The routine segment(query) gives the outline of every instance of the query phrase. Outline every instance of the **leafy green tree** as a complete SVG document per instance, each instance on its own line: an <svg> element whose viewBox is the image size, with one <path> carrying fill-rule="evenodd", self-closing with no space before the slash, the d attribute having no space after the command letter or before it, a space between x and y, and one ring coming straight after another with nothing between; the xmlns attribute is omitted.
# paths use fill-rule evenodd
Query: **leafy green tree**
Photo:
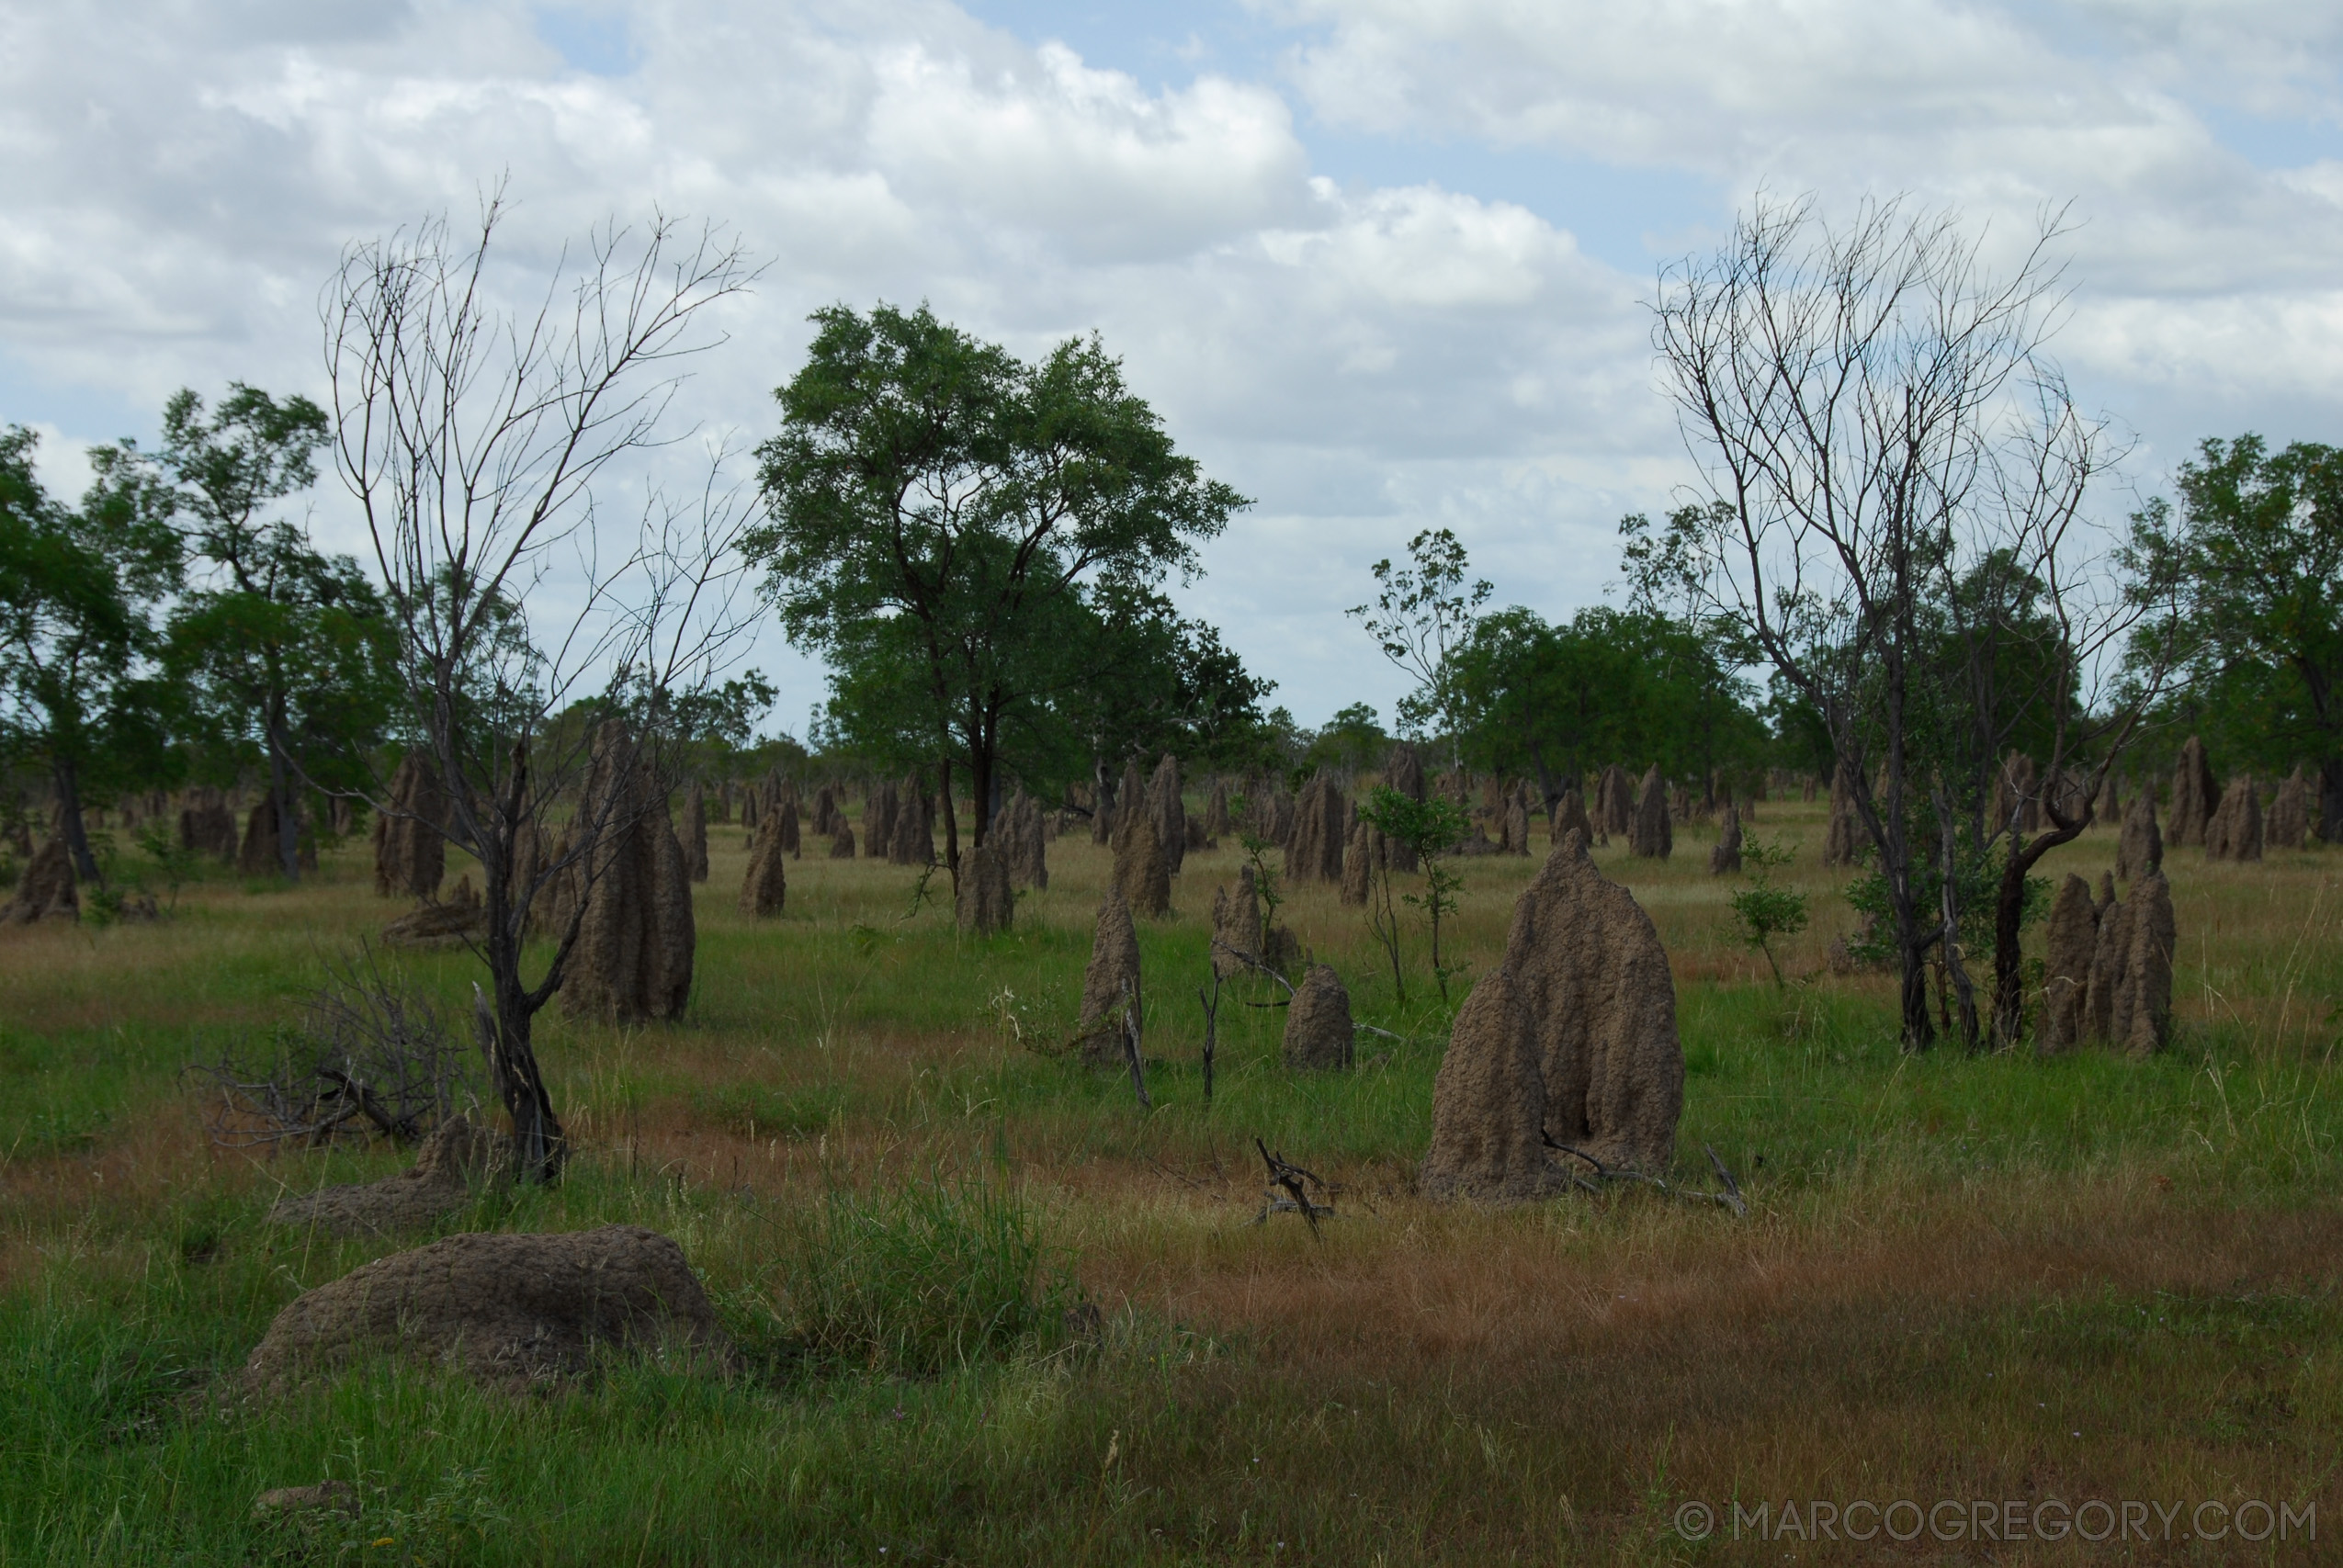
<svg viewBox="0 0 2343 1568"><path fill-rule="evenodd" d="M1191 765L1238 771L1257 764L1264 750L1261 700L1275 684L1252 675L1213 626L1180 615L1163 595L1128 584L1107 582L1076 602L1052 668L1033 683L1034 702L1011 756L1013 767L1029 781L1057 783L1087 773L1099 783L1126 757L1174 753Z"/></svg>
<svg viewBox="0 0 2343 1568"><path fill-rule="evenodd" d="M1320 764L1358 773L1375 767L1387 752L1391 739L1379 724L1375 708L1364 703L1354 703L1338 711L1314 737L1304 757L1304 766L1313 771Z"/></svg>
<svg viewBox="0 0 2343 1568"><path fill-rule="evenodd" d="M957 877L958 831L950 778L956 760L968 770L972 799L990 801L1011 729L1036 720L1034 696L1069 684L1068 649L1095 648L1081 611L1109 586L1149 591L1172 570L1194 574L1195 543L1217 535L1245 500L1182 455L1097 340L1068 340L1031 366L936 319L925 306L910 313L881 304L866 316L843 305L816 312L818 331L805 367L780 391L782 431L760 448L768 521L745 540L791 639L829 658L856 717L934 758L944 788L947 860ZM981 843L988 826L980 805L973 841Z"/></svg>
<svg viewBox="0 0 2343 1568"><path fill-rule="evenodd" d="M1587 773L1613 761L1657 762L1667 775L1707 777L1719 770L1749 772L1762 764L1771 739L1746 685L1714 637L1702 628L1652 612L1591 605L1563 625L1550 625L1527 608L1513 606L1480 618L1451 655L1446 676L1466 760L1491 772L1536 774L1549 801Z"/></svg>
<svg viewBox="0 0 2343 1568"><path fill-rule="evenodd" d="M1476 626L1477 611L1493 591L1488 581L1466 581L1469 558L1452 529L1421 531L1409 541L1409 562L1398 565L1387 557L1370 569L1378 587L1375 602L1349 609L1392 662L1418 680L1417 689L1398 704L1398 718L1403 733L1421 734L1429 728L1450 738L1451 765L1461 765L1461 700L1452 682L1452 658Z"/></svg>
<svg viewBox="0 0 2343 1568"><path fill-rule="evenodd" d="M2135 519L2135 558L2143 570L2143 592L2171 591L2181 600L2187 686L2174 708L2213 734L2220 753L2264 770L2281 771L2307 755L2320 769L2320 837L2343 843L2343 448L2297 442L2271 454L2262 437L2248 433L2232 441L2208 438L2178 475L2179 513L2159 498Z"/></svg>
<svg viewBox="0 0 2343 1568"><path fill-rule="evenodd" d="M1415 852L1424 877L1423 892L1401 895L1401 902L1422 910L1427 919L1432 971L1444 1003L1448 995L1448 979L1466 966L1445 964L1440 944L1443 917L1456 913L1463 881L1444 858L1469 834L1470 825L1463 811L1451 800L1436 792L1421 802L1388 787L1377 787L1360 809L1360 816L1393 842L1405 844ZM1375 915L1375 932L1391 960L1399 998L1404 1004L1397 921L1388 908L1389 871L1385 866Z"/></svg>
<svg viewBox="0 0 2343 1568"><path fill-rule="evenodd" d="M34 470L34 433L14 425L0 434L0 745L12 760L39 767L48 774L76 875L95 883L101 879L83 818L85 805L164 777L171 767L167 724L174 693L153 671L156 607L182 579L181 544L130 444L93 451L96 479L78 509L63 507L46 493Z"/></svg>
<svg viewBox="0 0 2343 1568"><path fill-rule="evenodd" d="M183 389L167 403L157 468L183 525L190 554L209 570L171 615L164 662L185 694L195 736L228 768L264 767L278 828L277 861L285 880L298 880L300 802L306 787L356 795L371 781L370 754L387 729L399 698L398 643L379 594L354 558L323 555L300 525L262 515L270 506L316 482L315 454L329 437L325 413L303 396L278 402L263 390L234 383L209 418L198 395Z"/></svg>
<svg viewBox="0 0 2343 1568"><path fill-rule="evenodd" d="M1809 919L1808 900L1802 891L1774 884L1771 873L1789 863L1794 851L1777 842L1768 843L1752 835L1743 843L1743 861L1749 869L1747 886L1731 896L1730 902L1745 945L1756 947L1765 958L1780 989L1787 985L1769 943L1774 937L1794 935L1805 929Z"/></svg>

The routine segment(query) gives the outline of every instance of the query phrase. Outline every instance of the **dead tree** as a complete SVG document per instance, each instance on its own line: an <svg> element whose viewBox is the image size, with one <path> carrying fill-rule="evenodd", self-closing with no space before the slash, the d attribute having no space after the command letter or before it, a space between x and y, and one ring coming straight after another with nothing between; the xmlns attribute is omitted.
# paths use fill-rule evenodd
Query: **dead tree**
<svg viewBox="0 0 2343 1568"><path fill-rule="evenodd" d="M533 304L500 300L502 196L485 200L476 231L459 237L444 220L349 247L323 302L336 467L365 520L402 653L406 727L445 785L445 818L423 824L479 860L486 934L474 945L488 972L481 1027L515 1130L523 1179L555 1179L563 1140L531 1047L531 1021L561 987L606 840L630 828L644 792L614 792L630 805L577 810L555 841L540 814L578 789L598 726L555 721L575 703L595 698L657 778L673 782L673 717L681 700L709 681L740 632L738 536L750 513L741 495L711 479L693 502L669 502L640 465L679 434L668 421L680 359L715 343L707 313L753 278L741 250L712 230L688 231L670 219L597 231L575 257L565 252ZM534 978L524 974L523 947L533 909L558 881L570 890L551 959ZM622 483L651 498L627 526L615 522L608 500ZM379 787L372 809L399 814Z"/></svg>
<svg viewBox="0 0 2343 1568"><path fill-rule="evenodd" d="M1902 1036L1907 1050L1933 1043L1923 963L1941 932L1941 915L1923 908L1917 874L1934 857L1916 838L1919 784L1936 760L1925 754L1937 650L1933 591L1947 569L1961 576L2011 532L2010 518L2072 514L2101 461L2102 428L2078 417L2043 348L2065 292L2053 250L2062 232L2058 215L2047 212L2011 271L1996 276L1951 213L1907 211L1900 202L1864 203L1842 227L1819 218L1811 198L1786 202L1762 194L1715 255L1688 259L1661 276L1653 341L1701 481L1670 521L1664 552L1707 614L1719 617L1823 719L1885 883L1900 975Z"/></svg>

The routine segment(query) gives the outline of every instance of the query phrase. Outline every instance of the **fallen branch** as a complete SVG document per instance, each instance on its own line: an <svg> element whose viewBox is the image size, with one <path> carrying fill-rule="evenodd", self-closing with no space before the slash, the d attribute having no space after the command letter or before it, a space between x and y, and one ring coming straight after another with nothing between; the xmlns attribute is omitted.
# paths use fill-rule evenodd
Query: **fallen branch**
<svg viewBox="0 0 2343 1568"><path fill-rule="evenodd" d="M1726 1185L1724 1192L1711 1192L1680 1187L1658 1177L1623 1168L1612 1168L1586 1152L1555 1139L1547 1130L1541 1128L1541 1138L1545 1147L1584 1161L1595 1172L1593 1180L1573 1175L1573 1183L1587 1191L1598 1190L1595 1181L1628 1181L1649 1186L1669 1196L1691 1201L1711 1202L1746 1218L1748 1204L1738 1187L1712 1148L1703 1145L1712 1164Z"/></svg>
<svg viewBox="0 0 2343 1568"><path fill-rule="evenodd" d="M1227 953L1247 967L1273 980L1285 989L1289 998L1296 995L1296 989L1289 980L1258 955L1229 944L1216 935L1210 941L1210 951ZM1257 1006L1280 1004L1248 1004Z"/></svg>
<svg viewBox="0 0 2343 1568"><path fill-rule="evenodd" d="M1273 1212L1300 1212L1309 1225L1313 1238L1322 1240L1318 1228L1318 1216L1335 1214L1330 1206L1312 1204L1302 1185L1305 1181L1314 1184L1323 1192L1327 1185L1314 1173L1287 1162L1281 1154L1269 1151L1258 1136L1255 1145L1265 1163L1272 1185L1263 1207L1252 1224L1262 1224ZM1280 1190L1287 1196L1282 1199L1276 1195Z"/></svg>

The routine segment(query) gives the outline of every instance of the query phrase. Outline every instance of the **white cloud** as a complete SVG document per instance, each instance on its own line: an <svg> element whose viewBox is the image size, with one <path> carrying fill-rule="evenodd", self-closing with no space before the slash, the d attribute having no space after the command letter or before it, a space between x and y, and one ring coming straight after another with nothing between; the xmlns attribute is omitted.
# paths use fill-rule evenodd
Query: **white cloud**
<svg viewBox="0 0 2343 1568"><path fill-rule="evenodd" d="M2224 143L2215 111L2334 122L2340 19L2312 5L2077 4L2040 8L1919 0L1787 0L1624 6L1523 0L1294 0L1273 11L1300 30L1283 79L1208 73L1152 86L1054 44L1022 41L940 0L742 6L677 0L629 8L618 74L569 65L524 1L118 6L103 31L73 9L0 0L0 418L42 420L40 388L87 388L153 409L177 385L318 390L317 291L344 245L444 209L467 217L481 189L506 176L520 205L507 238L522 275L600 219L661 207L729 222L774 265L687 393L696 416L759 435L821 303L918 300L1024 353L1096 328L1183 443L1261 503L1208 553L1214 574L1190 594L1310 718L1362 694L1387 710L1399 687L1339 612L1364 593L1365 566L1424 525L1456 525L1503 596L1564 614L1613 574L1617 515L1662 504L1681 466L1669 409L1653 390L1641 278L1589 257L1554 214L1450 178L1330 181L1312 162L1317 125L1430 145L1526 147L1633 170L1692 171L1715 188L1914 189L2017 232L2041 202L2077 197L2076 313L2061 347L2092 392L2171 453L2195 434L2259 423L2280 437L2343 411L2343 311L2331 268L2343 236L2343 163L2267 168ZM791 664L790 723L818 694L810 672ZM1693 234L1728 211L1685 212Z"/></svg>

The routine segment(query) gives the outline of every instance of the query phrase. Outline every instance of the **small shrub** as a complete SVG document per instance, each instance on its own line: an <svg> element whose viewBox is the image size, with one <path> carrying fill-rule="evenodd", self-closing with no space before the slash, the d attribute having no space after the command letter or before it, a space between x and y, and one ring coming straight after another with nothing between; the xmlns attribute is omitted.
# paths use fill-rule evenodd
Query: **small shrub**
<svg viewBox="0 0 2343 1568"><path fill-rule="evenodd" d="M1054 1342L1077 1293L1062 1269L1053 1263L1025 1208L1013 1194L985 1184L938 1182L876 1195L835 1190L783 1223L781 1314L788 1330L816 1358L881 1371L924 1376Z"/></svg>
<svg viewBox="0 0 2343 1568"><path fill-rule="evenodd" d="M402 1145L421 1141L444 1117L481 1103L477 1053L451 1030L424 989L405 971L385 966L369 947L327 966L326 983L309 995L300 1026L277 1029L259 1048L188 1069L211 1086L209 1115L215 1142L232 1148L296 1140L322 1145L341 1137L382 1135Z"/></svg>
<svg viewBox="0 0 2343 1568"><path fill-rule="evenodd" d="M1790 863L1794 852L1778 844L1768 844L1753 836L1744 844L1743 860L1749 869L1750 885L1733 895L1730 904L1739 924L1742 942L1758 949L1766 959L1779 987L1786 984L1769 943L1773 937L1794 935L1805 930L1809 919L1808 899L1803 892L1773 884L1771 872Z"/></svg>

